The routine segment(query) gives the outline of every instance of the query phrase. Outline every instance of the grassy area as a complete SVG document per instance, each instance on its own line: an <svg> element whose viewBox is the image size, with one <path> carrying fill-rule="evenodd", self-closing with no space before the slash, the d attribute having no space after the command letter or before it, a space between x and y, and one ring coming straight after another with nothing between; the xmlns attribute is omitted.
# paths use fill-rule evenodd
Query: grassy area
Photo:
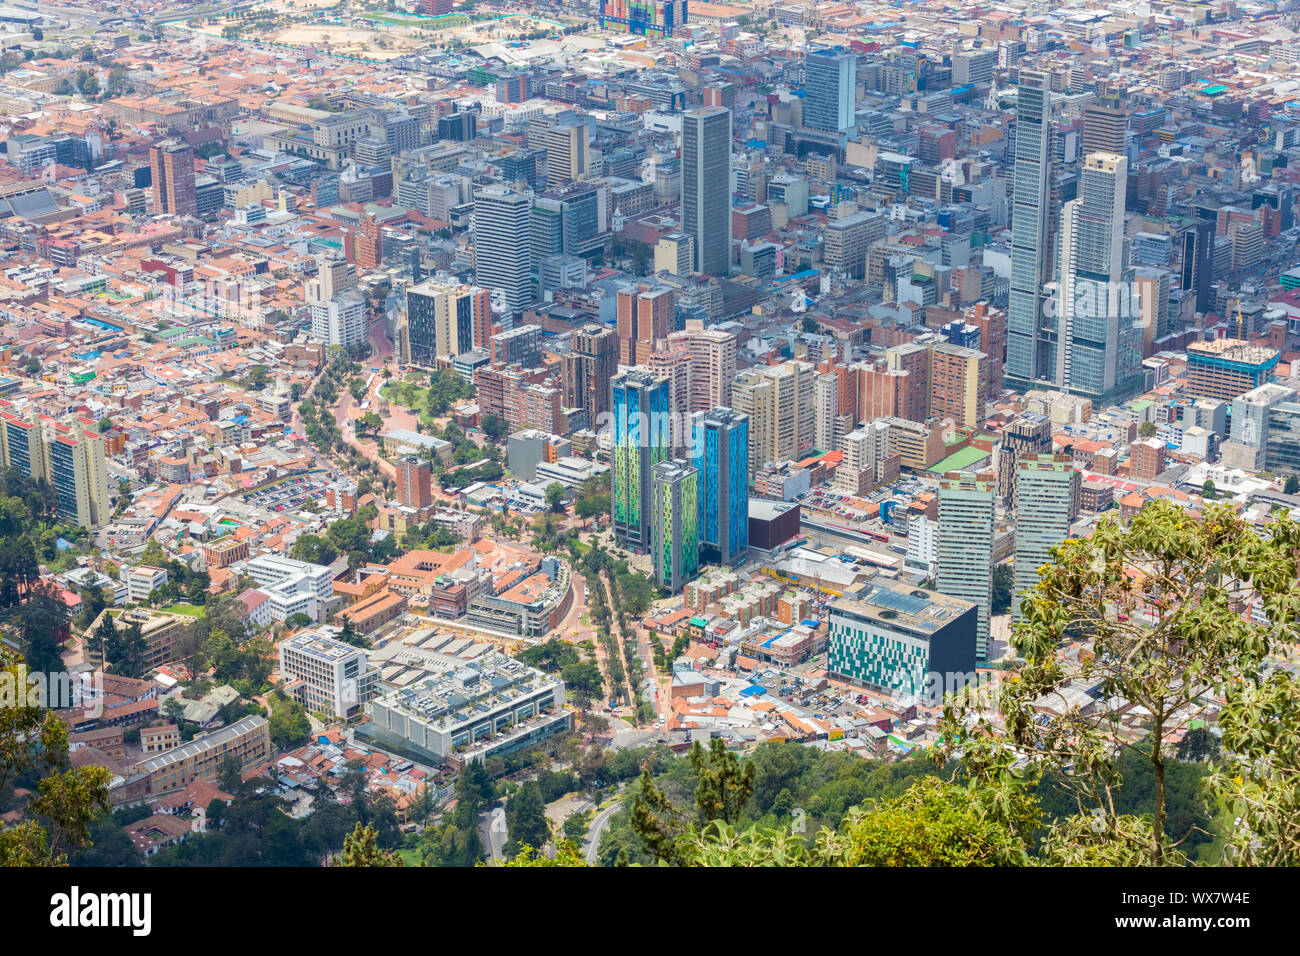
<svg viewBox="0 0 1300 956"><path fill-rule="evenodd" d="M195 618L199 618L204 616L206 610L202 607L186 603L179 603L161 609L163 612Z"/></svg>
<svg viewBox="0 0 1300 956"><path fill-rule="evenodd" d="M420 853L417 849L411 848L399 848L398 853L406 867L420 867L422 864Z"/></svg>
<svg viewBox="0 0 1300 956"><path fill-rule="evenodd" d="M406 407L417 413L421 421L428 423L436 422L435 416L429 411L428 406L429 389L406 382L390 381L381 386L378 393L391 402Z"/></svg>

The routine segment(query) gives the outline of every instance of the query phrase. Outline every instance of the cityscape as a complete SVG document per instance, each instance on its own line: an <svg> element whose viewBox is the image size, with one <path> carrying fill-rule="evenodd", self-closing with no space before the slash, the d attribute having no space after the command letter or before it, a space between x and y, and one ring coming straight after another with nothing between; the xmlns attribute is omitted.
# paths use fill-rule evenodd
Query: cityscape
<svg viewBox="0 0 1300 956"><path fill-rule="evenodd" d="M255 0L86 6L2 0L0 21L0 864L46 868L285 867L1286 867L1300 863L1300 3L820 0ZM65 879L50 925L97 926ZM1244 896L1237 909L1173 927L1250 927Z"/></svg>

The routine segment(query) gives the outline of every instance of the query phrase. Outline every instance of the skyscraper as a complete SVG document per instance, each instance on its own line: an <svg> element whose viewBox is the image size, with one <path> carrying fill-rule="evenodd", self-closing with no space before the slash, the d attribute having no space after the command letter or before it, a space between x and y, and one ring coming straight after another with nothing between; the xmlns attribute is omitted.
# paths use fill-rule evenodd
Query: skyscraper
<svg viewBox="0 0 1300 956"><path fill-rule="evenodd" d="M575 123L551 126L545 133L544 142L547 158L547 183L549 189L586 177L588 167L588 130L585 122L580 116Z"/></svg>
<svg viewBox="0 0 1300 956"><path fill-rule="evenodd" d="M731 249L730 182L732 115L725 107L709 107L687 111L682 118L682 231L694 238L696 272L725 276L729 273Z"/></svg>
<svg viewBox="0 0 1300 956"><path fill-rule="evenodd" d="M654 565L659 585L672 593L678 593L700 568L700 544L698 522L698 501L701 483L700 476L695 467L680 458L657 463L651 471L652 503L652 532Z"/></svg>
<svg viewBox="0 0 1300 956"><path fill-rule="evenodd" d="M651 472L654 466L669 457L671 442L671 427L669 387L667 380L655 377L640 369L631 369L613 379L611 399L613 415L612 490L611 499L612 521L617 543L626 548L643 552L651 543Z"/></svg>
<svg viewBox="0 0 1300 956"><path fill-rule="evenodd" d="M833 133L845 133L854 126L856 99L855 91L857 58L854 54L838 49L819 49L807 51L805 61L805 95L803 107L803 125L810 130Z"/></svg>
<svg viewBox="0 0 1300 956"><path fill-rule="evenodd" d="M992 559L995 528L994 502L996 483L992 475L950 472L939 481L939 531L936 574L936 586L939 593L965 599L977 605L978 612L976 657L980 662L987 661L989 646L989 620L992 596Z"/></svg>
<svg viewBox="0 0 1300 956"><path fill-rule="evenodd" d="M689 407L691 411L706 411L718 406L729 407L736 370L737 339L733 333L718 329L704 329L700 320L688 320L684 330L673 332L668 335L669 346L680 344L685 347L689 366Z"/></svg>
<svg viewBox="0 0 1300 956"><path fill-rule="evenodd" d="M1052 115L1048 75L1039 72L1021 71L1018 91L1013 179L1011 273L1008 303L1006 376L1019 389L1043 380L1055 381L1055 330L1044 317L1044 288L1052 281L1053 269L1050 251L1050 221Z"/></svg>
<svg viewBox="0 0 1300 956"><path fill-rule="evenodd" d="M1078 512L1081 490L1081 474L1073 469L1071 456L1066 455L1025 455L1017 461L1017 498L1012 609L1013 621L1019 619L1021 600L1025 593L1037 584L1039 568L1051 562L1050 549L1069 537L1071 523Z"/></svg>
<svg viewBox="0 0 1300 956"><path fill-rule="evenodd" d="M748 546L749 418L724 407L692 415L694 465L700 476L699 520L698 529L699 539L708 556L722 564L733 564L739 561Z"/></svg>
<svg viewBox="0 0 1300 956"><path fill-rule="evenodd" d="M194 216L197 211L194 162L195 158L193 150L189 145L179 140L168 140L150 147L150 158L153 198L156 212L178 216Z"/></svg>
<svg viewBox="0 0 1300 956"><path fill-rule="evenodd" d="M1073 392L1099 399L1140 381L1141 335L1131 277L1124 260L1124 224L1127 159L1113 153L1094 153L1086 157L1080 176L1079 197L1066 204L1061 219L1061 254L1057 325L1058 337L1058 383Z"/></svg>
<svg viewBox="0 0 1300 956"><path fill-rule="evenodd" d="M531 201L527 196L501 186L486 186L475 189L473 214L474 264L478 284L498 297L502 312L507 315L519 314L535 300L530 272Z"/></svg>

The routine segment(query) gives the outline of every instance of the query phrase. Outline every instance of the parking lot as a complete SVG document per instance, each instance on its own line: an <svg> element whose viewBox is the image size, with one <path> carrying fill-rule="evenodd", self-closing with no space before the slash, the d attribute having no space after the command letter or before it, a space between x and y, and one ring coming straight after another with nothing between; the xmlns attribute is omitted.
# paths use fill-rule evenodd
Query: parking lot
<svg viewBox="0 0 1300 956"><path fill-rule="evenodd" d="M328 479L322 475L314 474L307 474L289 478L267 487L244 494L242 498L246 503L274 512L292 511L310 502L324 503L325 490L329 483Z"/></svg>

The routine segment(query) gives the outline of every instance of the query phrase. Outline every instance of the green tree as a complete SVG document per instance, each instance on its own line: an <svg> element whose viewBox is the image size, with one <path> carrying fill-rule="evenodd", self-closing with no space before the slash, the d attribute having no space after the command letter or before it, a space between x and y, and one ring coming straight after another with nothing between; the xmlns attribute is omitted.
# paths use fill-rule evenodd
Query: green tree
<svg viewBox="0 0 1300 956"><path fill-rule="evenodd" d="M1185 730L1198 711L1194 703L1208 694L1226 693L1239 703L1260 689L1263 663L1276 646L1292 642L1300 596L1296 558L1300 528L1292 519L1275 517L1260 534L1224 504L1208 504L1199 518L1164 500L1142 509L1125 528L1115 516L1103 517L1090 538L1067 540L1056 548L1036 587L1026 593L1011 643L1026 663L1014 680L1001 683L996 700L1006 728L1000 735L983 716L973 720L972 701L958 698L945 708L939 758L960 750L968 772L988 780L1022 762L1032 771L1050 771L1087 819L1059 821L1047 841L1048 850L1068 861L1106 848L1114 858L1156 865L1182 861L1176 846L1186 835L1167 832L1169 739ZM1147 824L1117 809L1122 762L1131 750L1151 772L1151 816ZM1097 705L1065 704L1056 719L1041 721L1037 701L1057 696L1067 686L1094 688ZM1145 733L1135 741L1112 703L1121 700L1142 709ZM1253 605L1259 607L1260 621L1238 611ZM1087 641L1085 653L1077 653L1077 641ZM1091 834L1083 845L1077 839L1085 830Z"/></svg>
<svg viewBox="0 0 1300 956"><path fill-rule="evenodd" d="M90 841L90 825L98 815L109 810L110 773L102 767L68 767L68 728L54 713L33 701L30 706L0 706L0 794L7 794L17 778L35 780L35 795L28 800L21 820L0 830L0 866L62 866L67 864L67 852L85 847ZM25 686L21 660L0 643L0 676L14 687Z"/></svg>
<svg viewBox="0 0 1300 956"><path fill-rule="evenodd" d="M1157 427L1155 423L1150 421L1144 421L1139 426L1138 433L1140 438L1149 438L1155 436L1157 432Z"/></svg>
<svg viewBox="0 0 1300 956"><path fill-rule="evenodd" d="M540 789L536 781L530 780L523 783L510 799L507 806L507 826L510 839L506 849L507 855L516 855L524 846L539 850L548 842L550 832Z"/></svg>
<svg viewBox="0 0 1300 956"><path fill-rule="evenodd" d="M1207 500L1212 500L1218 498L1216 484L1211 480L1207 478L1202 486L1201 493L1202 497Z"/></svg>
<svg viewBox="0 0 1300 956"><path fill-rule="evenodd" d="M558 482L552 482L545 488L545 494L547 505L550 511L554 513L562 513L564 510L564 500L566 492L563 485Z"/></svg>
<svg viewBox="0 0 1300 956"><path fill-rule="evenodd" d="M335 859L334 865L344 867L404 867L403 860L397 852L384 850L378 846L378 833L373 827L365 826L358 822L351 833L345 837L341 855Z"/></svg>
<svg viewBox="0 0 1300 956"><path fill-rule="evenodd" d="M1293 474L1287 476L1284 485L1284 493L1290 495L1295 495L1300 492L1300 476Z"/></svg>

